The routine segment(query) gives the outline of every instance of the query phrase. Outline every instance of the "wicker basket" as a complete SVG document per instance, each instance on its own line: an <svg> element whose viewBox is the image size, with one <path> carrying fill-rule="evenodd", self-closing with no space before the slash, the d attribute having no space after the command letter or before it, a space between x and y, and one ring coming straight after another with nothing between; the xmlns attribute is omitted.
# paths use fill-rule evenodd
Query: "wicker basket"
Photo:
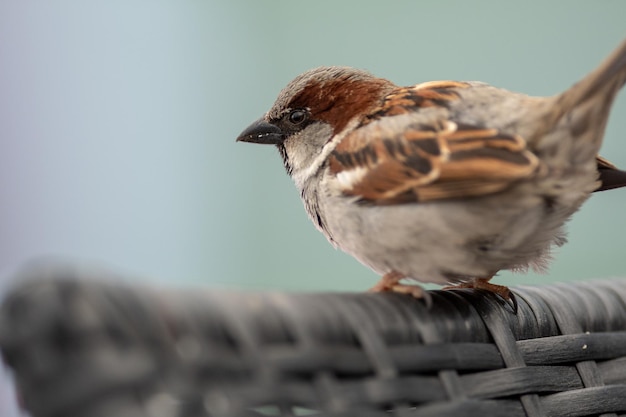
<svg viewBox="0 0 626 417"><path fill-rule="evenodd" d="M5 360L13 369L24 406L35 417L167 417L301 415L366 417L413 416L626 416L626 280L598 281L564 285L515 288L520 307L516 315L510 307L492 295L470 290L432 291L433 305L428 309L422 301L395 294L304 294L233 292L129 286L104 273L83 274L67 267L33 272L4 301L0 315L0 345Z"/></svg>

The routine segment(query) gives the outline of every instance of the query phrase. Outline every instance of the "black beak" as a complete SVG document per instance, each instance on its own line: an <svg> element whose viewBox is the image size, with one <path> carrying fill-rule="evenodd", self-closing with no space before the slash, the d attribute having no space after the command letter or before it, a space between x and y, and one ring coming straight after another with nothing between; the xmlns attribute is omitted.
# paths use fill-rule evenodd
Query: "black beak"
<svg viewBox="0 0 626 417"><path fill-rule="evenodd" d="M250 124L239 136L236 141L264 144L273 144L275 145L283 142L284 138L284 134L280 128L267 122L262 118Z"/></svg>

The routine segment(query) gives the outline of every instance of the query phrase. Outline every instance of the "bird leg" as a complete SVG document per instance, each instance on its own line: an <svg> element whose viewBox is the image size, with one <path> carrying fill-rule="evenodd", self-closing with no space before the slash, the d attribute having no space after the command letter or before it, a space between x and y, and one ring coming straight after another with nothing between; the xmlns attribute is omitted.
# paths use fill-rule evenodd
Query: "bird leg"
<svg viewBox="0 0 626 417"><path fill-rule="evenodd" d="M421 286L414 284L402 284L400 281L407 276L396 271L391 271L383 276L368 292L392 292L411 295L415 298L421 299L425 299L428 304L429 295Z"/></svg>
<svg viewBox="0 0 626 417"><path fill-rule="evenodd" d="M510 305L515 313L517 312L518 306L517 300L514 294L505 286L493 284L488 281L495 275L493 275L487 278L474 278L468 281L460 283L455 285L443 287L443 290L461 289L465 288L483 290L493 293L497 295Z"/></svg>

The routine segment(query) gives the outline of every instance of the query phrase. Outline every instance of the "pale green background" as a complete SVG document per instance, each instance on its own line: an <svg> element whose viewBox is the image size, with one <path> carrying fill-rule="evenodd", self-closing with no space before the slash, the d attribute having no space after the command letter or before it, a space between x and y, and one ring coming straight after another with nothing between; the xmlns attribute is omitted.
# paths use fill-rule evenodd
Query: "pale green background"
<svg viewBox="0 0 626 417"><path fill-rule="evenodd" d="M0 1L0 275L6 277L27 260L47 254L102 265L149 281L256 289L307 290L364 290L378 278L348 256L334 250L309 222L273 148L234 143L236 135L269 107L280 88L297 74L313 66L339 64L364 68L404 85L435 79L479 80L536 95L559 93L591 69L626 35L626 1L396 1L392 2L286 1L211 2L193 1ZM503 276L497 283L533 283L626 275L626 189L594 196L570 225L571 243L560 251L549 276ZM626 97L623 93L614 109L603 154L626 167ZM0 374L0 415L15 415L10 389L3 389Z"/></svg>
<svg viewBox="0 0 626 417"><path fill-rule="evenodd" d="M216 2L186 1L158 2L0 1L0 271L6 275L30 258L46 255L91 262L149 280L228 287L297 290L364 290L378 278L350 257L333 249L308 221L296 192L274 148L234 143L235 136L269 107L281 87L297 74L313 66L337 64L361 67L404 85L435 79L479 80L535 95L559 93L595 66L626 34L626 1L443 1L347 2L332 1ZM561 250L548 276L503 276L499 283L527 283L626 275L625 189L594 196L570 225L570 244ZM603 154L626 167L626 93L615 106Z"/></svg>

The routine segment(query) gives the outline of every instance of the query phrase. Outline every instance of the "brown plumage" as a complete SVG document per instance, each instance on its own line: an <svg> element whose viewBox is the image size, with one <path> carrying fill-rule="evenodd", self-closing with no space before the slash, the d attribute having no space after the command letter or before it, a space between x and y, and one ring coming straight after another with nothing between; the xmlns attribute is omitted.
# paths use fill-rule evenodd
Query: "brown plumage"
<svg viewBox="0 0 626 417"><path fill-rule="evenodd" d="M300 74L282 90L272 108L238 137L239 141L277 145L286 168L299 190L308 214L328 240L383 276L374 289L408 292L416 296L424 294L419 287L400 283L401 278L490 290L508 299L509 289L488 282L500 270L546 269L552 247L565 243L564 224L594 191L626 187L626 173L598 155L613 99L626 80L626 42L622 43L598 68L562 94L552 97L532 97L476 82L431 81L404 88L360 70L344 67L322 67Z"/></svg>

